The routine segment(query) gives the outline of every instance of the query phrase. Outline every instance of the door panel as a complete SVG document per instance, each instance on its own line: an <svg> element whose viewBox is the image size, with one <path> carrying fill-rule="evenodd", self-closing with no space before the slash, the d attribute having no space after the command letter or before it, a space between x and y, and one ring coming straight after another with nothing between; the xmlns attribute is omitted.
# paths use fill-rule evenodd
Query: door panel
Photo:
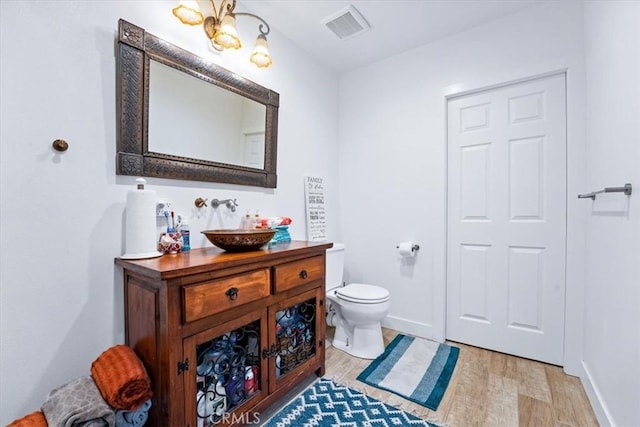
<svg viewBox="0 0 640 427"><path fill-rule="evenodd" d="M565 74L552 76L450 99L448 105L448 195L447 282L447 339L560 365L563 359L566 204L566 141Z"/></svg>

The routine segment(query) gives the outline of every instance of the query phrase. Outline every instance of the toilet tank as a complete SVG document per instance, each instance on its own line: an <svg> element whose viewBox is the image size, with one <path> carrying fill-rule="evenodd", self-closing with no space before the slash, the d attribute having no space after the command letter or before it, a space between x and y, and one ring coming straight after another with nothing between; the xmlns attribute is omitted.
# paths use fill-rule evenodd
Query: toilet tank
<svg viewBox="0 0 640 427"><path fill-rule="evenodd" d="M340 243L334 243L332 248L326 249L326 291L330 290L343 285L344 255L345 245Z"/></svg>

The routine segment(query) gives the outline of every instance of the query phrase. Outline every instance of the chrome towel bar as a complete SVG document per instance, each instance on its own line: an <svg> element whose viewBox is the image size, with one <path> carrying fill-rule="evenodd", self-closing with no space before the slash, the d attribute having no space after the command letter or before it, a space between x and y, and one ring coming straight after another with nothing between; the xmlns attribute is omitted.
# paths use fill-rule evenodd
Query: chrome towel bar
<svg viewBox="0 0 640 427"><path fill-rule="evenodd" d="M577 198L590 198L595 201L597 194L605 193L622 192L629 197L632 193L632 184L628 183L621 187L607 187L602 190L597 191L586 194L579 194Z"/></svg>

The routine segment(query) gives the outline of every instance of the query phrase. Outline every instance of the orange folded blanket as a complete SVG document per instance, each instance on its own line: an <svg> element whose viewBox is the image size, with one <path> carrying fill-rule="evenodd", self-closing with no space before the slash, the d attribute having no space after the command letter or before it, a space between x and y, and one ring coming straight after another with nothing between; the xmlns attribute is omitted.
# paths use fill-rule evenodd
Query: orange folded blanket
<svg viewBox="0 0 640 427"><path fill-rule="evenodd" d="M42 411L36 411L34 412L14 421L7 425L7 427L47 427L48 424L44 415Z"/></svg>
<svg viewBox="0 0 640 427"><path fill-rule="evenodd" d="M92 363L91 374L103 398L111 407L121 410L135 410L152 397L151 383L144 366L133 350L125 345L116 345L106 350Z"/></svg>

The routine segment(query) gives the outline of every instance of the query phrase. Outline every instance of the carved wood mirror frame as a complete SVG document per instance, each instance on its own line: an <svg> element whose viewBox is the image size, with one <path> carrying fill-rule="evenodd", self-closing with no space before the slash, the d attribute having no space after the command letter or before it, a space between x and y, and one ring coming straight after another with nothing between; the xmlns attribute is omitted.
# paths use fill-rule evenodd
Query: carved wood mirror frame
<svg viewBox="0 0 640 427"><path fill-rule="evenodd" d="M120 18L119 23L117 80L118 86L118 117L119 121L116 168L116 174L235 184L271 188L276 188L277 138L279 94L171 44ZM266 106L264 169L258 169L200 159L177 156L169 153L148 152L149 63L152 59L250 99Z"/></svg>

